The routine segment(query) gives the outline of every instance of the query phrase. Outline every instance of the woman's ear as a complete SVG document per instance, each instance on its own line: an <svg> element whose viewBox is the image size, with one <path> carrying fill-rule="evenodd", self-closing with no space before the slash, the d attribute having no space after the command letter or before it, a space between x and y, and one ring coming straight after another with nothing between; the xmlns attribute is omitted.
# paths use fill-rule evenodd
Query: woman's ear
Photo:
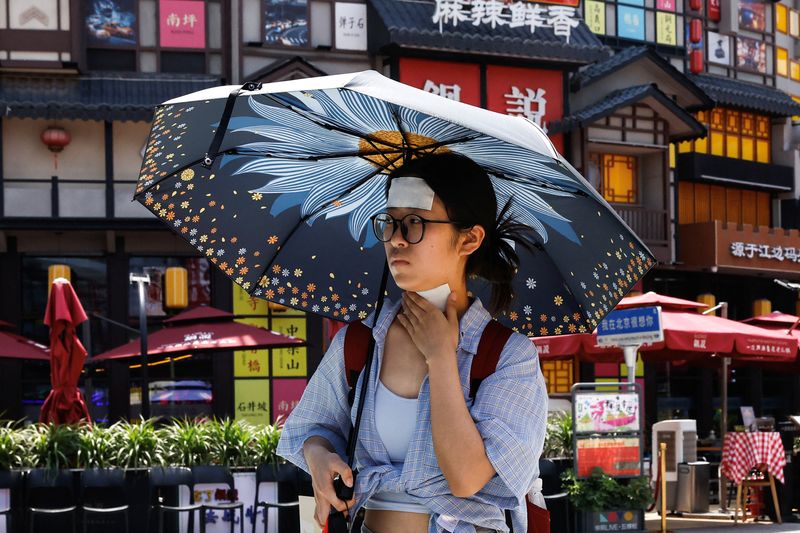
<svg viewBox="0 0 800 533"><path fill-rule="evenodd" d="M475 252L481 245L486 235L485 229L480 225L475 225L468 229L462 230L461 235L461 241L459 247L459 255L468 256Z"/></svg>

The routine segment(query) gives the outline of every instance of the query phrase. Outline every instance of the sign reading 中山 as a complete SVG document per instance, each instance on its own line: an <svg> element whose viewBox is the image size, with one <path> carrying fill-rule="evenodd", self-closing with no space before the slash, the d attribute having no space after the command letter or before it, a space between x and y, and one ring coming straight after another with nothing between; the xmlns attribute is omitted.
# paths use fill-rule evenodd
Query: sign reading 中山
<svg viewBox="0 0 800 533"><path fill-rule="evenodd" d="M159 0L159 25L160 43L161 47L182 48L205 48L205 2L192 0Z"/></svg>
<svg viewBox="0 0 800 533"><path fill-rule="evenodd" d="M337 49L346 50L367 50L367 13L366 4L348 3L336 2L335 7L335 43Z"/></svg>
<svg viewBox="0 0 800 533"><path fill-rule="evenodd" d="M437 24L441 34L447 25L464 28L471 26L489 26L493 29L504 26L511 28L528 28L534 36L538 29L549 29L569 43L572 29L578 26L580 22L576 7L569 5L545 5L523 1L506 2L501 0L436 0L432 21Z"/></svg>
<svg viewBox="0 0 800 533"><path fill-rule="evenodd" d="M602 320L597 329L597 343L601 346L629 346L663 341L663 333L660 307L640 307L629 309L615 310L611 312Z"/></svg>

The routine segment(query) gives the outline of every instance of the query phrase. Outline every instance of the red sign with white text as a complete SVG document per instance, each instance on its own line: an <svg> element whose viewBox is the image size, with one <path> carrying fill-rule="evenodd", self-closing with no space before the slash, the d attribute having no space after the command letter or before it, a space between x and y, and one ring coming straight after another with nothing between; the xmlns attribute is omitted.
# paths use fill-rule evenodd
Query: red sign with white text
<svg viewBox="0 0 800 533"><path fill-rule="evenodd" d="M562 71L488 65L487 70L486 100L488 109L500 113L525 117L536 123L546 131L548 122L562 120L564 108L563 96L564 92L564 76ZM563 151L563 137L561 133L550 137L558 152Z"/></svg>
<svg viewBox="0 0 800 533"><path fill-rule="evenodd" d="M190 0L160 0L159 5L160 46L170 48L205 48L205 2Z"/></svg>
<svg viewBox="0 0 800 533"><path fill-rule="evenodd" d="M399 65L399 82L451 99L476 106L480 106L480 67L476 64L460 63L408 58L401 58Z"/></svg>

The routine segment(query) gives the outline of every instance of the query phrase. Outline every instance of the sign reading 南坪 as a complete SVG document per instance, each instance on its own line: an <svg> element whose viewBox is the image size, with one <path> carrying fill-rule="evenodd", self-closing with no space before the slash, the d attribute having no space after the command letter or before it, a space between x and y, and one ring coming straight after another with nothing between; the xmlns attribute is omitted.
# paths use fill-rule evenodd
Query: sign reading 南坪
<svg viewBox="0 0 800 533"><path fill-rule="evenodd" d="M642 307L636 308L616 310L612 311L602 320L597 329L597 343L601 346L627 346L658 342L663 341L663 333L660 307Z"/></svg>
<svg viewBox="0 0 800 533"><path fill-rule="evenodd" d="M205 2L192 0L159 0L159 20L160 43L161 47L182 48L205 48Z"/></svg>
<svg viewBox="0 0 800 533"><path fill-rule="evenodd" d="M440 34L448 24L454 27L467 28L471 25L475 27L485 25L494 28L505 26L512 28L528 28L532 35L539 29L549 29L569 43L572 29L579 25L580 21L576 7L572 7L572 2L533 3L519 0L508 2L500 0L436 0L432 21L438 25Z"/></svg>
<svg viewBox="0 0 800 533"><path fill-rule="evenodd" d="M446 98L476 106L480 106L480 66L475 64L450 62L402 57L399 63L399 80L403 83Z"/></svg>

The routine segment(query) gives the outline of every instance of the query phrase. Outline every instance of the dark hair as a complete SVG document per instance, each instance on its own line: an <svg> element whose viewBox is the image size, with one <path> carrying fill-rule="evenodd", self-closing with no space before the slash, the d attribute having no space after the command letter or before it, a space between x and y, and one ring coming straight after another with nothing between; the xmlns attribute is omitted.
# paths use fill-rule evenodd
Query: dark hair
<svg viewBox="0 0 800 533"><path fill-rule="evenodd" d="M484 228L486 235L480 247L469 256L466 265L466 275L476 275L491 283L490 313L495 314L508 308L514 296L512 281L519 266L519 257L510 242L527 249L532 249L531 241L527 235L531 230L528 226L517 222L508 214L511 201L506 202L498 216L496 195L488 174L485 169L467 157L453 152L443 152L412 159L390 173L390 179L401 176L411 176L423 178L443 203L450 219L462 223L464 229L478 224Z"/></svg>

